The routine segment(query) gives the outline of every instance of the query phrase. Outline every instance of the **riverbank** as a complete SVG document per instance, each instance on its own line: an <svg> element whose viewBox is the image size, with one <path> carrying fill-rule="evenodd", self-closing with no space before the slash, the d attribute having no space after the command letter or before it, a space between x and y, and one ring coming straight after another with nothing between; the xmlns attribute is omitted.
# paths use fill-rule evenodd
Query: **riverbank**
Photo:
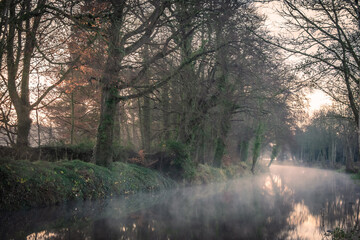
<svg viewBox="0 0 360 240"><path fill-rule="evenodd" d="M359 212L357 203L359 188L347 176L331 171L295 167L273 166L270 174L260 174L256 176L246 177L218 184L209 184L148 193L141 193L120 197L108 198L104 200L84 201L72 201L56 206L44 208L35 208L24 211L0 212L0 239L38 239L42 238L71 239L123 238L134 239L189 239L193 238L206 239L222 239L235 237L243 239L274 239L295 238L321 240L339 236L351 236ZM341 225L344 229L336 228ZM335 239L345 239L340 237Z"/></svg>
<svg viewBox="0 0 360 240"><path fill-rule="evenodd" d="M54 162L38 161L33 162L27 161L3 161L0 165L0 210L13 210L27 208L48 206L58 204L72 200L83 200L96 199L131 194L139 192L156 191L164 189L175 188L182 185L192 185L205 184L213 182L221 182L233 178L250 175L250 167L244 163L223 168L216 168L206 165L199 165L193 170L193 175L185 179L175 181L159 171L132 164L120 162L115 162L108 168L103 167L90 163L78 160Z"/></svg>
<svg viewBox="0 0 360 240"><path fill-rule="evenodd" d="M360 179L360 162L357 162L353 163L353 168L351 172L347 170L345 165L341 163L337 163L333 165L332 165L327 162L306 162L286 161L274 161L272 165L291 166L307 167L312 168L328 170L332 170L343 173L348 173L354 175L358 175Z"/></svg>
<svg viewBox="0 0 360 240"><path fill-rule="evenodd" d="M110 168L101 167L91 163L87 163L79 160L74 160L70 161L50 162L38 161L34 162L26 161L11 161L0 164L0 209L13 210L17 209L52 205L57 204L71 200L80 200L95 199L129 194L141 191L153 191L172 187L176 186L176 182L166 177L155 171L132 164L127 164L119 162L113 163Z"/></svg>

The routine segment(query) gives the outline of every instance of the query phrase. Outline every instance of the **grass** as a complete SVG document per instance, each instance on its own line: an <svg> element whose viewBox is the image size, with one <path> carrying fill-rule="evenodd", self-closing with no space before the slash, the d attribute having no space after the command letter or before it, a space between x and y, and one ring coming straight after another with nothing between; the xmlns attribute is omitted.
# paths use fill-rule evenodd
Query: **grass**
<svg viewBox="0 0 360 240"><path fill-rule="evenodd" d="M327 236L331 237L332 240L355 240L360 239L360 230L358 226L354 226L352 229L346 230L343 229L338 227L339 228L335 228L331 233L327 234Z"/></svg>
<svg viewBox="0 0 360 240"><path fill-rule="evenodd" d="M130 194L138 192L154 191L164 189L172 188L179 185L174 181L163 175L158 171L136 165L119 162L115 162L108 168L103 167L90 163L78 160L52 162L44 161L38 161L32 162L25 160L12 160L0 159L0 210L14 210L18 209L53 205L62 203L71 200L88 200ZM249 164L242 162L235 164L228 165L222 168L216 168L208 165L200 164L196 166L187 163L187 158L183 157L184 161L179 160L180 170L183 174L181 180L187 185L206 184L216 182L221 182L251 174ZM258 171L263 172L262 168L258 166Z"/></svg>
<svg viewBox="0 0 360 240"><path fill-rule="evenodd" d="M39 161L35 162L23 161L8 161L0 164L0 209L5 209L9 210L32 207L53 205L70 200L79 199L88 199L103 198L109 196L115 196L143 191L151 191L174 187L176 183L155 171L135 165L116 162L113 163L110 168L106 168L78 160L71 161L49 162Z"/></svg>
<svg viewBox="0 0 360 240"><path fill-rule="evenodd" d="M194 177L190 180L191 184L204 184L216 182L223 182L228 180L231 179L242 177L251 174L251 170L250 172L251 167L250 165L244 162L239 162L241 163L231 165L223 168L217 168L204 164L199 164L195 172L195 173Z"/></svg>
<svg viewBox="0 0 360 240"><path fill-rule="evenodd" d="M351 174L351 178L353 179L355 183L360 184L360 173L355 173L357 174Z"/></svg>

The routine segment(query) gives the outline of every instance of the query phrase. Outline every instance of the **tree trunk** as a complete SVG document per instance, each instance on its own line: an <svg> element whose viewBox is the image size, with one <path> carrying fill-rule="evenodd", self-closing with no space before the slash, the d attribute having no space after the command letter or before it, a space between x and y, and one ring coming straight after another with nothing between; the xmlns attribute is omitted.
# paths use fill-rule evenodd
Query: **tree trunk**
<svg viewBox="0 0 360 240"><path fill-rule="evenodd" d="M199 140L200 141L198 145L197 154L196 162L199 163L200 163L204 164L205 162L205 138L204 133L202 133Z"/></svg>
<svg viewBox="0 0 360 240"><path fill-rule="evenodd" d="M337 147L336 143L336 139L335 138L332 142L331 155L331 167L334 167L335 165L337 152L336 147Z"/></svg>
<svg viewBox="0 0 360 240"><path fill-rule="evenodd" d="M116 89L104 87L102 90L101 103L101 107L100 120L98 128L96 144L94 151L94 160L97 165L108 166L111 164L113 156L113 151L112 147L113 143L113 135L114 123L116 108L117 101L116 94L117 93Z"/></svg>
<svg viewBox="0 0 360 240"><path fill-rule="evenodd" d="M29 137L31 126L32 121L30 117L30 108L25 106L18 106L17 110L16 108L18 122L17 135L17 139L16 146L17 146L19 150L23 150L23 148L25 148L29 147L30 143L29 142Z"/></svg>
<svg viewBox="0 0 360 240"><path fill-rule="evenodd" d="M242 140L241 142L241 139L239 144L238 142L238 152L239 158L242 162L246 162L248 158L249 141L250 140Z"/></svg>
<svg viewBox="0 0 360 240"><path fill-rule="evenodd" d="M276 143L273 147L270 161L268 165L268 167L270 167L272 163L276 158L279 152L279 145L277 144Z"/></svg>
<svg viewBox="0 0 360 240"><path fill-rule="evenodd" d="M114 10L113 14L110 16L111 24L109 31L110 35L107 60L101 81L102 87L100 118L97 134L96 144L93 155L93 160L97 165L108 166L110 165L113 159L113 140L114 122L118 100L117 78L119 77L121 63L123 55L123 48L121 48L120 39L123 14L123 3L118 3L113 3Z"/></svg>
<svg viewBox="0 0 360 240"><path fill-rule="evenodd" d="M347 139L346 154L346 171L352 173L354 172L354 155L352 149L352 145L351 147L350 141L351 140Z"/></svg>
<svg viewBox="0 0 360 240"><path fill-rule="evenodd" d="M131 142L131 137L128 121L128 117L126 116L126 112L124 115L124 124L125 122L124 126L126 134L126 145L129 145Z"/></svg>
<svg viewBox="0 0 360 240"><path fill-rule="evenodd" d="M143 147L145 151L149 153L151 150L151 115L150 104L150 100L149 96L145 96L144 98L143 113L143 129L144 139L144 143Z"/></svg>
<svg viewBox="0 0 360 240"><path fill-rule="evenodd" d="M114 142L118 144L119 145L121 145L121 124L120 107L118 103L116 106L115 120L114 131Z"/></svg>
<svg viewBox="0 0 360 240"><path fill-rule="evenodd" d="M142 109L143 119L142 117L143 139L143 147L145 151L149 153L151 150L151 109L150 94L146 94L145 96L144 94L144 103ZM148 45L144 45L143 54L143 58L145 66L146 65L148 65L149 53L149 49ZM144 77L144 84L146 85L150 85L150 80L148 72L147 71Z"/></svg>
<svg viewBox="0 0 360 240"><path fill-rule="evenodd" d="M169 95L169 87L167 83L163 88L162 96L163 112L162 111L163 118L163 122L164 140L167 141L168 141L170 137L170 112L169 114L170 105L169 100L170 102Z"/></svg>
<svg viewBox="0 0 360 240"><path fill-rule="evenodd" d="M188 64L181 70L180 74L181 80L180 89L181 110L179 127L178 128L180 141L190 146L193 144L196 129L199 125L196 126L191 123L196 121L197 99L198 95L197 91L198 87L196 85L196 76L193 64ZM180 47L180 54L181 62L187 62L191 57L193 53L192 42L194 34L191 30L191 18L189 18L189 12L187 11L191 9L189 2L184 1L178 1L176 5L180 10L180 14L176 17L179 24L180 30L180 37L177 41L177 43ZM194 151L190 154L193 155Z"/></svg>
<svg viewBox="0 0 360 240"><path fill-rule="evenodd" d="M130 141L134 144L132 145L137 145L138 141L137 140L136 125L135 118L135 114L132 110L130 113L132 126L132 141Z"/></svg>
<svg viewBox="0 0 360 240"><path fill-rule="evenodd" d="M358 106L358 112L357 110L358 117L357 125L358 145L357 143L358 151L358 161L360 161L360 110ZM356 10L358 23L358 31L360 31L360 8L359 1L357 0L355 2L356 6ZM358 81L358 87L357 85L358 95L360 95L360 81ZM357 76L360 77L360 74Z"/></svg>
<svg viewBox="0 0 360 240"><path fill-rule="evenodd" d="M37 129L37 133L38 143L37 141L39 153L38 160L40 161L42 157L41 142L41 125L39 119L39 115L38 111L40 110L36 109L36 121Z"/></svg>
<svg viewBox="0 0 360 240"><path fill-rule="evenodd" d="M254 142L253 155L252 162L252 166L251 170L254 174L256 164L258 159L260 155L262 141L263 137L264 127L263 123L260 122L257 128Z"/></svg>
<svg viewBox="0 0 360 240"><path fill-rule="evenodd" d="M224 140L220 137L218 137L216 142L216 146L214 156L214 162L213 160L214 167L221 167L222 162L222 158L224 154L225 150L225 144Z"/></svg>
<svg viewBox="0 0 360 240"><path fill-rule="evenodd" d="M358 161L360 161L360 110L358 106L357 113L358 115L357 120L358 118L357 125L357 135L358 145L357 143L358 151ZM358 5L359 26L359 31L360 29L360 9ZM360 81L359 79L358 86L358 95L360 95Z"/></svg>
<svg viewBox="0 0 360 240"><path fill-rule="evenodd" d="M70 138L70 144L73 145L74 143L74 136L75 120L75 108L74 97L74 93L72 90L71 95L71 104L70 102L71 108L71 121Z"/></svg>
<svg viewBox="0 0 360 240"><path fill-rule="evenodd" d="M145 143L144 133L143 116L143 112L142 108L143 108L141 103L141 99L139 98L137 99L138 107L138 112L139 120L140 132L141 148L144 149Z"/></svg>
<svg viewBox="0 0 360 240"><path fill-rule="evenodd" d="M214 26L215 30L215 39L216 47L219 48L215 57L218 65L215 76L217 79L217 89L219 96L217 100L219 107L221 108L219 112L220 117L218 125L219 131L215 149L214 159L214 163L216 167L220 167L222 158L225 152L225 142L230 126L230 122L233 106L233 104L229 101L228 101L227 97L230 92L227 91L229 73L228 68L228 47L219 47L226 42L222 27L219 23ZM217 20L220 21L225 20L222 16Z"/></svg>
<svg viewBox="0 0 360 240"><path fill-rule="evenodd" d="M7 7L9 7L11 23L10 21L6 45L7 56L8 80L8 86L9 95L17 113L17 139L16 146L21 151L25 148L29 147L29 137L32 121L30 117L30 112L34 106L30 106L30 101L29 80L31 69L31 62L36 41L36 35L40 22L42 16L44 12L41 12L33 18L27 18L18 22L16 18L17 3L12 1ZM22 2L24 7L22 15L25 15L31 12L31 7L32 1L27 0ZM22 62L21 81L17 83L19 72L18 74L20 58ZM25 44L22 47L16 36L16 30L19 37L24 36L25 40ZM37 2L37 7L41 8L46 1L42 0ZM20 94L18 92L20 86ZM24 54L20 57L21 53Z"/></svg>

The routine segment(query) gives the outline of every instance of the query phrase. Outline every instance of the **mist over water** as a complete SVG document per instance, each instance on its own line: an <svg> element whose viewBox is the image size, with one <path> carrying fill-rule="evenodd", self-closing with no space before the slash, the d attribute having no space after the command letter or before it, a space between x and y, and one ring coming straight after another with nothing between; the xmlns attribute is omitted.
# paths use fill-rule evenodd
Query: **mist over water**
<svg viewBox="0 0 360 240"><path fill-rule="evenodd" d="M252 177L243 178L225 183L191 187L151 194L138 194L122 198L76 203L70 203L55 207L10 213L2 213L0 217L0 239L324 239L324 233L337 227L345 228L354 226L359 220L360 188L346 175L330 171L307 168L283 166L272 166L270 173Z"/></svg>

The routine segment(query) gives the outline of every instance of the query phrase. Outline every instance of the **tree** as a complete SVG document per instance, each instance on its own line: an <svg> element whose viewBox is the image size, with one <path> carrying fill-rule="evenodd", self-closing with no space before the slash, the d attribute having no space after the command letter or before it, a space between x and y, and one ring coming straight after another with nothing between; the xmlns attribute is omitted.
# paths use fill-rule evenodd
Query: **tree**
<svg viewBox="0 0 360 240"><path fill-rule="evenodd" d="M1 28L1 76L6 83L8 94L17 116L16 125L16 146L20 149L29 146L29 136L32 120L30 116L31 111L41 105L52 90L63 81L73 68L74 63L67 62L64 56L58 55L57 52L66 49L64 44L67 40L67 26L64 16L59 16L58 12L62 10L57 7L64 6L61 2L50 2L46 0L40 0L36 1L32 0L19 1L13 0L6 0L1 3L2 7ZM51 83L48 81L43 85L44 89L37 98L31 94L32 80L35 74L40 75L44 78L51 79L57 79Z"/></svg>
<svg viewBox="0 0 360 240"><path fill-rule="evenodd" d="M203 2L173 2L161 1L157 3L151 2L146 2L141 6L134 5L130 2L115 3L110 1L108 10L112 13L109 18L110 26L106 31L108 36L108 59L101 79L102 91L102 98L101 113L98 131L97 141L94 153L94 160L99 164L107 166L112 162L112 150L114 118L115 107L118 102L123 102L136 98L143 97L166 85L170 80L174 83L174 79L181 79L179 86L180 112L180 123L178 139L189 146L194 146L195 150L200 142L198 126L202 124L202 119L210 109L220 102L220 95L225 95L229 92L221 90L227 88L226 84L219 83L220 80L225 78L216 76L214 80L211 74L207 80L211 85L197 89L197 79L205 79L198 74L210 70L203 66L208 61L194 61L207 53L211 53L223 47L227 42L212 40L213 31L209 31L209 45L206 39L195 33L202 33L196 30L201 28L206 21L211 22L210 17L215 15L205 16L207 12L221 13L224 17L226 12L222 13L226 8L229 13L238 7L236 3L224 3L220 4ZM155 64L167 57L173 61L173 67L163 76L151 76L150 82L144 81L144 77ZM147 61L142 61L140 51L145 48L149 49ZM133 24L133 28L129 28L128 21L136 19L139 24ZM201 94L208 90L212 92L207 95ZM125 77L127 71L132 77ZM202 11L201 6L205 6L206 11ZM166 88L164 88L164 98L166 98ZM143 13L134 15L134 11ZM219 69L216 62L216 73ZM226 114L230 114L230 110L226 110ZM218 29L217 37L221 34ZM144 115L140 115L140 121Z"/></svg>
<svg viewBox="0 0 360 240"><path fill-rule="evenodd" d="M47 116L51 121L54 127L58 129L57 133L61 141L65 143L78 144L83 142L90 143L95 142L96 133L100 104L100 94L98 80L101 76L100 72L104 65L107 50L103 47L106 41L98 35L102 34L100 17L96 14L100 14L105 6L99 2L94 5L86 1L83 5L79 6L79 14L73 16L76 20L69 30L71 32L66 43L70 61L78 60L71 73L66 76L64 81L53 91L60 96L50 105L46 107ZM93 44L87 47L89 41Z"/></svg>
<svg viewBox="0 0 360 240"><path fill-rule="evenodd" d="M11 146L15 145L15 141L16 141L15 137L16 133L15 130L16 124L15 120L13 116L13 106L10 100L7 89L6 82L4 82L0 84L0 90L1 94L0 101L0 130L1 138L0 143L8 145L6 146Z"/></svg>
<svg viewBox="0 0 360 240"><path fill-rule="evenodd" d="M359 83L360 69L360 50L358 45L360 29L360 6L357 0L348 0L344 1L334 0L300 1L296 1L284 0L280 13L284 18L289 29L293 31L293 35L287 35L279 41L265 40L299 57L301 60L298 65L298 69L307 75L310 83L315 87L319 88L328 94L335 101L348 107L352 112L352 120L357 127L358 137L358 143L360 147L360 132L359 111L360 87Z"/></svg>
<svg viewBox="0 0 360 240"><path fill-rule="evenodd" d="M310 123L301 130L297 131L295 136L297 145L293 152L297 159L299 159L304 162L320 164L333 167L337 164L343 163L348 170L354 167L352 163L356 153L356 137L355 126L342 116L344 113L340 114L338 110L336 112L333 108L332 110L318 111L313 117Z"/></svg>
<svg viewBox="0 0 360 240"><path fill-rule="evenodd" d="M116 2L118 1L109 1L109 27L106 31L108 38L108 55L100 83L102 92L101 103L100 118L96 144L94 152L94 161L98 164L108 166L112 161L112 152L114 120L116 104L120 101L125 101L143 96L149 93L167 83L171 78L175 74L182 68L198 57L199 54L194 56L186 62L181 62L177 68L165 78L161 79L150 85L141 85L141 80L150 66L152 64L168 55L175 50L171 48L170 43L175 34L165 35L170 32L165 30L162 34L160 29L165 19L165 9L172 7L169 1L145 1L142 5L128 1ZM135 77L130 79L121 79L120 75L124 69L132 69L136 66L127 63L131 62L131 58L136 58L137 52L140 48L156 37L159 37L157 44L163 47L149 57L148 63L144 65L141 69L135 72Z"/></svg>

